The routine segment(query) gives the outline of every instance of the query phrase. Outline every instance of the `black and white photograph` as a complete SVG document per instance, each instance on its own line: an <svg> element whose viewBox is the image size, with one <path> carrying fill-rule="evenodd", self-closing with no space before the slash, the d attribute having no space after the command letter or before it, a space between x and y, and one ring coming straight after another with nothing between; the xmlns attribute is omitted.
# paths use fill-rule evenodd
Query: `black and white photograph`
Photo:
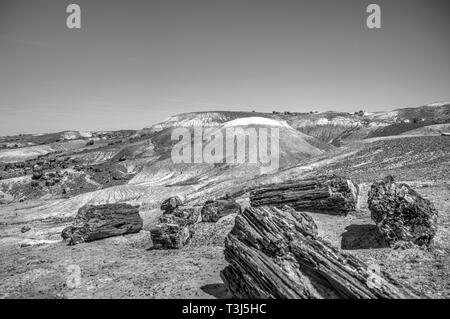
<svg viewBox="0 0 450 319"><path fill-rule="evenodd" d="M249 314L277 318L269 299L450 299L450 1L443 0L0 0L0 299L152 299L178 302L164 308L184 318L245 317Z"/></svg>

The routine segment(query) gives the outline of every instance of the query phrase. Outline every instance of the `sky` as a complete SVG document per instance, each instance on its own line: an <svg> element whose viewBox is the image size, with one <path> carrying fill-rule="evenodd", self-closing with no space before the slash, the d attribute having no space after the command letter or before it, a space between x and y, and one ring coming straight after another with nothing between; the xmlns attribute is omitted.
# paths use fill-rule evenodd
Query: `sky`
<svg viewBox="0 0 450 319"><path fill-rule="evenodd" d="M450 0L306 0L209 0L155 1L122 0L0 0L0 135L52 132L67 130L96 130L139 129L161 121L172 115L185 112L216 110L281 111L304 112L314 110L354 111L358 110L379 111L405 107L416 107L433 102L450 100ZM368 29L366 25L366 8L371 2L381 6L381 29ZM71 2L81 6L81 30L68 29L66 8Z"/></svg>

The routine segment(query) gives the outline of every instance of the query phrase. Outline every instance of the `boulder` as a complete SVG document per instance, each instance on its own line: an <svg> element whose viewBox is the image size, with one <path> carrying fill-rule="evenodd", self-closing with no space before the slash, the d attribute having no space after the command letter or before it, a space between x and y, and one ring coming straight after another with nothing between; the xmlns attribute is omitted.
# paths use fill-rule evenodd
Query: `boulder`
<svg viewBox="0 0 450 319"><path fill-rule="evenodd" d="M163 201L160 207L163 212L169 214L171 214L174 209L183 204L183 202L180 196L173 196Z"/></svg>
<svg viewBox="0 0 450 319"><path fill-rule="evenodd" d="M391 246L400 241L411 242L420 246L426 246L430 245L437 231L437 223L438 213L434 206L429 200L425 199L409 186L403 183L396 183L392 176L388 176L372 185L368 195L368 206L371 212L371 217L375 222L380 232Z"/></svg>
<svg viewBox="0 0 450 319"><path fill-rule="evenodd" d="M349 179L333 175L329 175L310 178L268 185L259 188L251 192L250 197L250 205L254 207L269 205L280 207L288 205L297 210L304 210L322 212L333 214L345 215L349 212L356 210L358 194L358 186Z"/></svg>
<svg viewBox="0 0 450 319"><path fill-rule="evenodd" d="M281 209L271 206L249 207L236 217L234 227L226 238L224 255L229 264L221 273L221 277L234 298L251 299L266 299L270 298L291 299L353 298L358 299L394 298L398 299L423 297L413 289L392 278L375 265L369 265L352 255L342 252L317 236L316 227L312 226L312 219L306 214L290 209Z"/></svg>
<svg viewBox="0 0 450 319"><path fill-rule="evenodd" d="M80 208L73 224L62 231L62 238L67 241L69 245L73 245L84 242L88 242L109 237L135 233L139 232L142 228L143 222L139 214L138 207L123 203L117 204L87 205Z"/></svg>
<svg viewBox="0 0 450 319"><path fill-rule="evenodd" d="M189 226L175 223L162 223L157 225L153 228L150 231L153 245L152 249L178 249L182 248L186 244L187 244L193 233L192 232Z"/></svg>
<svg viewBox="0 0 450 319"><path fill-rule="evenodd" d="M221 218L228 215L233 214L237 214L241 212L241 208L239 204L233 199L219 199L217 200L210 200L206 201L201 211L201 217L203 222L217 222Z"/></svg>

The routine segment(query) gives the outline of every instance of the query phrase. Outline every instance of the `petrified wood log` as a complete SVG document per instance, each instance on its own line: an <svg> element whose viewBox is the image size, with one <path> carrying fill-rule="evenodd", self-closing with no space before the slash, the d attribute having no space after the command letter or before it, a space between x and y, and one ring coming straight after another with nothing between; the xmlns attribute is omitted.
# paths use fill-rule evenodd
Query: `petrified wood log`
<svg viewBox="0 0 450 319"><path fill-rule="evenodd" d="M122 203L117 204L93 205L87 205L80 208L73 224L62 231L62 238L67 241L69 245L73 245L84 242L88 242L109 237L139 232L142 228L143 222L139 214L138 207Z"/></svg>
<svg viewBox="0 0 450 319"><path fill-rule="evenodd" d="M357 199L358 195L358 187L350 180L343 177L331 175L333 176L324 176L275 184L264 186L255 190L250 193L250 204L254 207L269 205L280 207L284 205L288 205L297 210L305 210L326 212L332 214L341 214L346 215L348 212L356 210Z"/></svg>
<svg viewBox="0 0 450 319"><path fill-rule="evenodd" d="M377 271L378 267L368 265L352 255L343 253L318 237L306 227L304 214L289 210L283 210L273 207L260 207L256 208L248 208L236 218L234 227L226 239L225 246L225 257L229 264L221 273L222 278L235 298L261 299L272 298L392 298L420 298L419 294L412 289L401 284L382 271Z"/></svg>
<svg viewBox="0 0 450 319"><path fill-rule="evenodd" d="M437 231L437 223L438 213L433 204L428 200L422 197L408 185L395 182L393 176L387 176L382 180L377 182L372 185L368 197L368 205L371 212L371 216L381 233L390 245L400 242L411 242L421 246L426 246L430 245Z"/></svg>
<svg viewBox="0 0 450 319"><path fill-rule="evenodd" d="M167 202L165 211L159 219L159 224L152 228L150 231L153 244L153 249L177 249L181 248L186 244L187 244L194 233L193 225L199 221L201 208L203 207L197 206L183 206L175 199L178 197L172 197L164 202ZM170 199L173 199L172 204L170 204Z"/></svg>
<svg viewBox="0 0 450 319"><path fill-rule="evenodd" d="M153 244L153 249L178 249L182 248L186 244L187 244L193 233L192 232L189 226L180 224L162 223L157 225L151 229L151 236Z"/></svg>

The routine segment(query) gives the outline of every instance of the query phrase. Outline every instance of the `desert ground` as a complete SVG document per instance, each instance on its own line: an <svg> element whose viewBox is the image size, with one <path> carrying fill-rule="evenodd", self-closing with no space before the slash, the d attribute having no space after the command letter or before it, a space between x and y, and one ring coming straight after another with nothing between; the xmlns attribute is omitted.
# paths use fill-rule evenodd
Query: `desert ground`
<svg viewBox="0 0 450 319"><path fill-rule="evenodd" d="M244 208L249 205L249 192L261 185L327 174L334 174L350 178L359 188L357 210L345 216L307 211L317 224L320 238L370 264L377 264L386 272L431 298L450 298L450 137L443 134L447 127L442 122L449 120L450 103L383 113L346 114L336 113L229 113L225 112L191 113L172 117L166 121L141 130L88 134L72 133L9 137L0 138L0 217L0 298L226 298L231 297L219 274L228 265L224 257L224 241L234 224L235 215L231 214L214 223L199 222L194 225L194 234L189 243L180 249L153 250L150 230L157 224L162 212L159 205L166 199L177 194L196 206L229 193ZM209 125L220 126L237 119L250 117L271 118L281 123L281 167L276 173L261 175L257 166L245 164L172 164L170 156L172 142L170 138L171 129L178 126ZM430 200L439 212L437 233L431 246L394 249L386 244L378 232L367 204L367 194L372 183L387 175L392 175L398 181L409 185L425 198ZM139 205L139 212L144 224L139 233L120 236L69 246L61 239L61 231L73 222L79 208L87 204L120 203ZM73 264L81 270L81 283L75 287L67 284ZM43 169L43 176L34 176L36 164Z"/></svg>

